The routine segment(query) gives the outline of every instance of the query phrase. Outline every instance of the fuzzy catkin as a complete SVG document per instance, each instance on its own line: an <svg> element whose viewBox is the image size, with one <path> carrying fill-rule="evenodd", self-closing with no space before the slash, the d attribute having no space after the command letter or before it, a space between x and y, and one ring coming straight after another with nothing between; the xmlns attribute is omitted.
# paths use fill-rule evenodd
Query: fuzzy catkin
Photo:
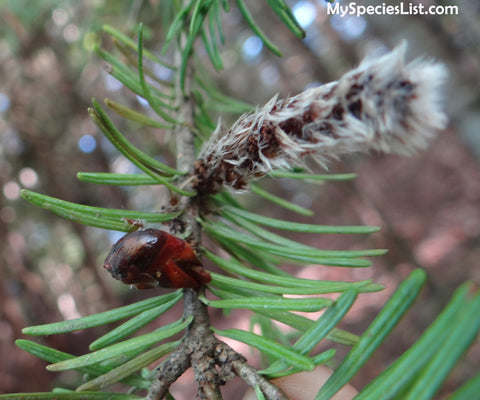
<svg viewBox="0 0 480 400"><path fill-rule="evenodd" d="M389 153L408 155L426 147L436 131L445 128L447 119L441 108L441 87L447 76L446 68L442 64L418 59L407 64L404 59L407 46L403 43L382 57L374 59L366 59L356 68L345 74L337 81L307 90L295 96L280 100L275 96L262 108L240 117L226 133L220 125L207 143L203 147L195 164L194 185L197 191L204 193L215 193L226 187L236 190L245 190L249 181L266 175L273 169L290 169L295 166L304 166L307 156L326 168L327 160L337 158L345 154L374 150Z"/></svg>

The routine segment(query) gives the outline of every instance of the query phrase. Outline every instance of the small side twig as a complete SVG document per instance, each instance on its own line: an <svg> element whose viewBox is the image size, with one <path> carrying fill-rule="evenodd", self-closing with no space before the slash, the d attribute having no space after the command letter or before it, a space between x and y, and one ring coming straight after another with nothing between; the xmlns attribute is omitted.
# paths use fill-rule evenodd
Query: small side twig
<svg viewBox="0 0 480 400"><path fill-rule="evenodd" d="M168 358L158 369L157 378L153 383L146 398L148 400L159 400L164 398L168 389L190 366L190 357L184 350L184 344L182 343Z"/></svg>
<svg viewBox="0 0 480 400"><path fill-rule="evenodd" d="M151 387L146 400L159 400L165 397L168 389L188 368L192 367L197 382L199 386L197 397L203 400L221 400L220 387L236 375L246 382L251 387L259 386L267 400L287 400L286 396L274 385L257 373L255 369L247 364L247 359L212 334L206 305L199 300L196 292L191 289L185 289L184 317L193 315L194 319L188 328L185 337L179 346L158 369L158 378Z"/></svg>
<svg viewBox="0 0 480 400"><path fill-rule="evenodd" d="M216 351L217 357L217 361L226 371L231 370L234 374L238 376L250 386L253 387L259 386L264 395L267 400L288 400L284 393L281 390L259 374L254 368L247 364L246 359L223 342L218 341Z"/></svg>

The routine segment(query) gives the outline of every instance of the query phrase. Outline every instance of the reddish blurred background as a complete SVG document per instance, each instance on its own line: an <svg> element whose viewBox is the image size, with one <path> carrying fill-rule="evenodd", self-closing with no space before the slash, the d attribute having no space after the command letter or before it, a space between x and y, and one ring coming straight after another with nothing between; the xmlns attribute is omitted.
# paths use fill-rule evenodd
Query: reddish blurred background
<svg viewBox="0 0 480 400"><path fill-rule="evenodd" d="M245 195L244 199L251 208L272 216L322 224L354 225L362 224L382 226L382 231L368 236L341 235L305 236L301 240L326 249L387 248L390 252L374 260L373 268L358 270L307 266L297 274L320 279L370 279L388 286L384 292L361 296L341 327L360 335L398 284L413 268L424 268L429 276L426 288L412 310L353 382L361 388L413 343L444 306L456 288L465 281L480 282L480 111L480 3L453 1L459 8L459 15L425 16L327 16L324 0L291 1L295 13L308 33L304 42L294 38L269 9L267 2L247 2L258 22L285 54L280 60L263 48L234 7L223 17L226 42L223 53L226 69L215 78L224 91L253 104L262 104L278 91L283 96L297 93L309 85L334 80L358 62L368 52L381 53L405 39L409 42L409 57L426 56L444 61L450 70L445 106L452 122L426 152L411 158L362 154L331 164L330 172L356 172L356 180L309 186L290 180L264 181L268 189L316 212L313 220L291 214ZM147 47L158 53L164 40L158 26L163 23L159 1L114 2L106 0L29 2L11 0L0 3L0 234L0 353L0 393L49 390L55 385L69 386L78 379L78 375L46 373L45 363L15 347L14 343L25 326L47 323L102 311L151 296L152 291L138 292L113 281L100 266L116 234L69 223L20 199L18 190L23 187L70 201L97 206L151 210L160 209L164 193L160 189L101 187L79 182L74 175L79 171L131 172L131 167L101 136L86 114L91 97L113 99L148 113L140 101L106 73L104 63L91 51L100 27L106 22L129 34L141 20L147 28ZM117 118L119 128L140 147L168 158L168 132L142 128ZM40 342L73 354L82 354L93 339L106 331L105 327L78 333L38 338ZM480 347L477 343L454 370L442 391L444 395L476 373L480 365ZM226 320L219 311L212 312L213 324L221 328L247 322L244 313ZM191 399L194 389L188 374L172 390L179 398ZM241 398L242 386L237 380L224 389L232 400ZM155 323L159 326L176 319L181 311L179 306ZM158 67L157 74L168 80L168 71ZM348 350L337 345L340 355Z"/></svg>

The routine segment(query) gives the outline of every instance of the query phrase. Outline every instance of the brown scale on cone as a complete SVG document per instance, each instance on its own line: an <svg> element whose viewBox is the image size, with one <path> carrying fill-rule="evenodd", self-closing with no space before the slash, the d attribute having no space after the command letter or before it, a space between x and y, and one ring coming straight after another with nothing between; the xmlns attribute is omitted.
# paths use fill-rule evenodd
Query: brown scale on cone
<svg viewBox="0 0 480 400"><path fill-rule="evenodd" d="M201 262L188 242L166 232L156 229L146 229L132 232L127 234L114 244L106 258L104 268L108 270L115 279L120 279L124 284L134 285L139 289L145 289L158 287L173 288L188 288L197 289L211 281L210 273L204 269Z"/></svg>

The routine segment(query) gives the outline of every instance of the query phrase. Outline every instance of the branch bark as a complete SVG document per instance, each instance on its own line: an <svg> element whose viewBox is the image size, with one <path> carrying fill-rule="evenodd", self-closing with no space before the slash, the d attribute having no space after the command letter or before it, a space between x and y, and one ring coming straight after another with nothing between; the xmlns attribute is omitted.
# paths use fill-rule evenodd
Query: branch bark
<svg viewBox="0 0 480 400"><path fill-rule="evenodd" d="M252 387L259 385L267 400L282 400L286 399L285 395L248 365L246 358L215 337L210 329L211 325L207 307L204 303L199 300L197 292L191 289L184 289L184 318L194 317L180 345L158 369L158 378L151 387L146 400L159 400L164 398L171 384L177 380L188 368L192 367L195 379L199 386L197 395L199 399L212 400L222 400L220 386L224 384L236 374ZM177 113L176 119L184 123L178 125L175 131L177 155L177 169L190 172L180 184L188 187L190 177L193 173L196 159L194 140L194 133L190 127L194 127L194 99L191 91L194 72L193 67L190 63L186 71L184 90L180 90L179 75L176 84L178 91L176 99ZM197 221L200 211L201 195L191 198L181 198L179 204L179 208L184 211L179 224L184 233L188 233L188 240L194 248L201 240L201 227ZM180 66L182 58L181 48L185 45L185 33L182 34L175 56L175 65Z"/></svg>

